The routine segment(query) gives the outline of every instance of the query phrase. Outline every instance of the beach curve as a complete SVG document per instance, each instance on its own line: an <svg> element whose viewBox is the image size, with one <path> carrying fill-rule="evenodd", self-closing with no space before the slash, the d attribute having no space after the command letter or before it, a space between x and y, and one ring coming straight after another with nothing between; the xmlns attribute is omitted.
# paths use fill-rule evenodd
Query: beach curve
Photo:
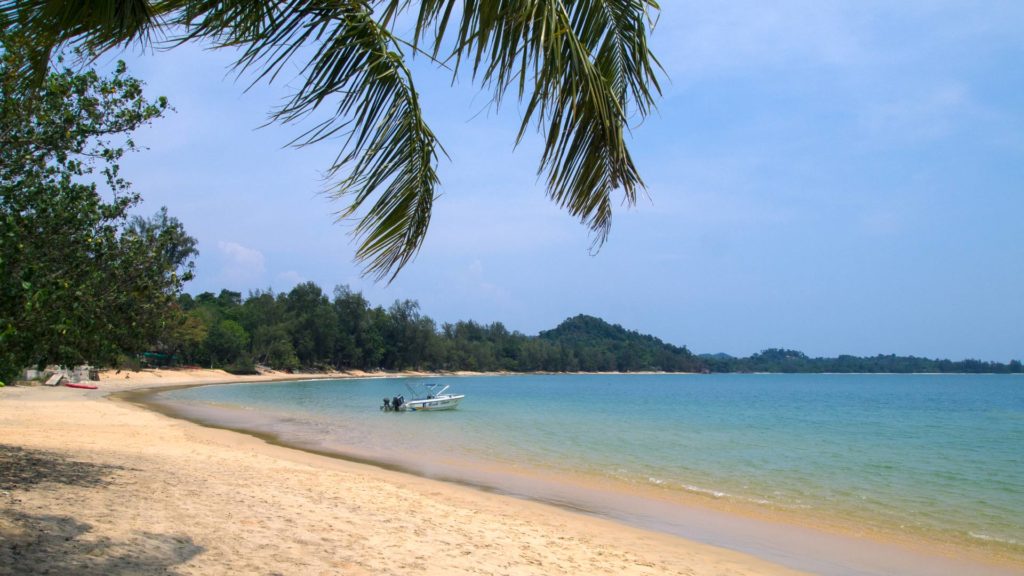
<svg viewBox="0 0 1024 576"><path fill-rule="evenodd" d="M107 398L110 392L158 386L253 381L253 377L233 377L217 370L164 373L106 375L97 391L34 387L9 387L0 392L0 450L1 468L0 574L50 571L89 574L163 572L186 574L256 573L307 574L600 574L794 574L799 572L744 554L527 501L273 445L248 435L200 426ZM293 379L316 375L276 374L254 379Z"/></svg>

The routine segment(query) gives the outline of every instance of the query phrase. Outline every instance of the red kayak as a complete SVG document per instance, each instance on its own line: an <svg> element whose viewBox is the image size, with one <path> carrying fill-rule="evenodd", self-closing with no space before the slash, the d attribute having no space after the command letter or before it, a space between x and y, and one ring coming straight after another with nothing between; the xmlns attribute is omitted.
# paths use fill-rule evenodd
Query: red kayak
<svg viewBox="0 0 1024 576"><path fill-rule="evenodd" d="M96 389L99 387L91 384L81 383L74 383L68 382L70 383L65 383L66 388L67 387L85 389Z"/></svg>

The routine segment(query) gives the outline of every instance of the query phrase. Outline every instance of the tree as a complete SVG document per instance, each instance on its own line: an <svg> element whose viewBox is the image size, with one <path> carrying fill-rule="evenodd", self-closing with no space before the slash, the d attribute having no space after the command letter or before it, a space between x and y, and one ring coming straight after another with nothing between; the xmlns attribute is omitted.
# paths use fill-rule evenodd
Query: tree
<svg viewBox="0 0 1024 576"><path fill-rule="evenodd" d="M430 326L423 324L423 318L420 313L418 302L410 300L400 301L396 300L388 310L389 321L384 334L386 341L390 344L389 353L385 359L385 365L391 368L400 369L418 368L424 356L428 340L428 330L431 335L434 331L433 322L428 319Z"/></svg>
<svg viewBox="0 0 1024 576"><path fill-rule="evenodd" d="M621 190L625 203L632 205L644 185L624 140L631 119L642 120L651 110L658 92L657 62L647 46L647 32L659 8L655 0L539 0L458 2L454 0L420 0L417 8L408 0L323 1L192 0L73 2L58 0L9 0L0 2L0 25L28 35L39 49L34 59L37 76L55 50L71 45L97 53L134 43L146 45L158 34L172 44L194 40L216 48L229 47L238 51L237 69L253 72L256 81L271 82L295 70L299 75L292 98L271 114L274 120L290 124L325 109L329 115L293 143L302 146L340 136L342 148L327 172L332 179L330 194L347 201L340 216L360 218L352 233L361 241L355 255L370 275L392 278L419 250L428 226L438 181L437 166L441 146L423 116L405 53L424 56L456 75L466 69L480 86L492 91L496 107L511 93L522 104L523 116L517 144L534 124L546 142L538 171L545 174L549 197L593 230L595 248L605 242L612 222L612 191ZM397 29L411 29L410 38L397 35Z"/></svg>
<svg viewBox="0 0 1024 576"><path fill-rule="evenodd" d="M137 150L130 133L162 115L167 106L165 98L149 101L142 96L142 83L126 75L123 62L110 77L102 78L92 71L77 73L64 68L50 73L38 86L25 84L19 73L28 58L25 40L0 33L0 239L0 379L11 377L27 365L109 363L119 355L142 351L165 332L168 312L189 273L194 243L177 220L165 217L129 224L127 211L141 200L119 173L118 160L127 152ZM98 190L96 170L106 185L107 202Z"/></svg>
<svg viewBox="0 0 1024 576"><path fill-rule="evenodd" d="M158 255L163 258L165 267L174 270L175 274L179 276L183 282L191 280L194 276L194 263L192 259L199 254L198 249L198 241L186 233L182 224L177 218L169 215L166 207L162 207L153 217L148 219L137 215L132 217L127 227L127 231L141 237L163 238Z"/></svg>
<svg viewBox="0 0 1024 576"><path fill-rule="evenodd" d="M222 320L210 329L206 343L213 363L217 364L236 363L244 359L245 350L249 343L249 335L239 323L233 320Z"/></svg>
<svg viewBox="0 0 1024 576"><path fill-rule="evenodd" d="M335 345L334 364L339 367L356 367L363 368L368 367L365 361L365 356L371 336L370 305L361 293L352 291L347 285L335 286L333 304L338 322L337 331L338 336Z"/></svg>
<svg viewBox="0 0 1024 576"><path fill-rule="evenodd" d="M203 346L208 336L209 326L201 314L195 311L184 311L180 307L172 314L168 332L164 337L164 348L178 363L193 364L205 360L206 356L203 351Z"/></svg>
<svg viewBox="0 0 1024 576"><path fill-rule="evenodd" d="M290 291L284 300L286 310L289 315L292 328L292 339L295 353L302 365L313 366L328 363L333 355L337 324L335 309L320 287L312 282L305 282L297 285Z"/></svg>

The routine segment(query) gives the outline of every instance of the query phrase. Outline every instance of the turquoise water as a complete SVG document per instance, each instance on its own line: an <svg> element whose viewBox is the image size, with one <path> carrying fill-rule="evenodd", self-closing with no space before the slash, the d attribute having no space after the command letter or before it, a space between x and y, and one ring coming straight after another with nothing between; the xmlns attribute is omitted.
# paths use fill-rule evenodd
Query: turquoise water
<svg viewBox="0 0 1024 576"><path fill-rule="evenodd" d="M1017 557L1024 555L1024 377L987 375L540 375L444 378L454 391L467 396L456 412L386 414L377 410L382 398L405 392L401 379L316 381L203 387L171 391L161 396L183 405L214 404L243 415L251 427L274 434L287 442L399 465L417 472L457 480L474 469L491 472L471 479L499 490L524 492L523 487L502 486L503 478L538 476L562 477L651 494L695 496L877 528L997 549ZM573 505L571 493L559 497Z"/></svg>

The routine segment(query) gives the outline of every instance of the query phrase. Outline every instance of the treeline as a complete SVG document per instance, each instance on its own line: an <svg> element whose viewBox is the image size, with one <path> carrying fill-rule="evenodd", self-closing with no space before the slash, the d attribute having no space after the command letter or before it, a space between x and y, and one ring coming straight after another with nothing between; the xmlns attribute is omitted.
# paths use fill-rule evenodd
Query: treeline
<svg viewBox="0 0 1024 576"><path fill-rule="evenodd" d="M360 293L339 285L330 296L314 283L302 283L284 294L258 290L243 298L242 293L224 290L217 294L181 295L178 299L178 317L150 353L143 356L147 363L220 367L236 373L253 373L258 365L283 370L378 370L566 372L584 371L741 372L814 373L1022 373L1021 361L998 363L970 359L957 361L890 355L863 357L844 355L834 358L812 358L799 351L774 348L743 358L720 354L695 356L685 347L675 346L591 316L581 315L567 319L554 329L532 336L509 330L501 323L482 324L472 321L439 324L422 313L416 300L398 300L387 308L372 305Z"/></svg>
<svg viewBox="0 0 1024 576"><path fill-rule="evenodd" d="M536 337L509 331L502 323L482 324L471 321L438 324L420 311L417 301L399 300L387 308L371 305L360 293L339 285L329 297L314 283L302 283L285 294L259 290L243 298L240 292L222 290L218 295L208 292L193 296L186 294L179 296L180 319L145 359L150 364L188 364L224 368L237 373L253 372L257 364L281 370L336 370L347 369L384 370L567 371L700 371L705 365L684 347L676 347L592 317L578 316Z"/></svg>
<svg viewBox="0 0 1024 576"><path fill-rule="evenodd" d="M701 355L701 359L710 371L721 372L825 373L1022 373L1022 363L1018 360L1002 363L969 359L958 361L943 359L930 359L911 356L881 355L870 357L843 355L833 358L812 358L799 351L775 348L765 350L746 358L738 358L723 354Z"/></svg>

